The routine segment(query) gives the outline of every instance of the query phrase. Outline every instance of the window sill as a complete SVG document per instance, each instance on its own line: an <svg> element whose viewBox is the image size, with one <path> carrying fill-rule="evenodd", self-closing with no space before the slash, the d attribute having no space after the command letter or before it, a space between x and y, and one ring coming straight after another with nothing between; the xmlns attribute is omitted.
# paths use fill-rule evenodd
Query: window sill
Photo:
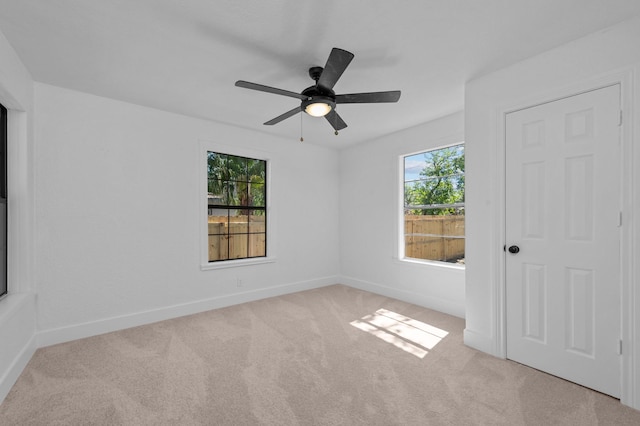
<svg viewBox="0 0 640 426"><path fill-rule="evenodd" d="M208 270L213 270L230 268L247 266L263 264L272 263L276 261L276 257L262 257L258 258L242 259L225 261L213 262L208 262L201 265L201 270L205 271Z"/></svg>
<svg viewBox="0 0 640 426"><path fill-rule="evenodd" d="M16 311L23 310L26 304L35 302L35 296L31 293L9 293L4 295L0 301L0 324L4 324L13 317Z"/></svg>
<svg viewBox="0 0 640 426"><path fill-rule="evenodd" d="M403 264L410 264L420 266L424 266L440 268L459 270L465 271L465 265L454 264L446 262L438 261L424 260L409 258L394 258L396 262Z"/></svg>

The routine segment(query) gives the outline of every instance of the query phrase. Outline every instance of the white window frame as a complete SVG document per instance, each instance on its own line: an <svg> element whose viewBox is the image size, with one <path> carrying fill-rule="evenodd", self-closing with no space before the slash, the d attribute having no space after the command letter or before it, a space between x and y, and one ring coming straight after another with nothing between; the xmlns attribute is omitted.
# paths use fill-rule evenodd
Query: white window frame
<svg viewBox="0 0 640 426"><path fill-rule="evenodd" d="M200 225L198 229L200 236L200 267L202 271L272 263L276 261L275 250L275 227L273 217L273 199L271 193L271 170L274 163L266 152L246 148L234 147L209 141L200 141L200 148L198 152L197 170L200 181L198 195L199 200L197 204L199 208L198 221ZM247 258L210 262L208 255L208 215L207 186L208 182L207 167L207 152L214 152L266 161L266 198L267 202L266 209L267 218L266 231L266 257Z"/></svg>
<svg viewBox="0 0 640 426"><path fill-rule="evenodd" d="M404 263L419 265L435 266L439 268L465 270L465 265L456 264L443 261L421 259L406 257L405 248L404 200L405 158L418 154L434 151L460 145L466 146L465 140L458 140L458 141L427 148L412 152L401 154L397 160L398 179L397 216L397 247L398 261ZM465 231L465 242L466 240L466 229Z"/></svg>

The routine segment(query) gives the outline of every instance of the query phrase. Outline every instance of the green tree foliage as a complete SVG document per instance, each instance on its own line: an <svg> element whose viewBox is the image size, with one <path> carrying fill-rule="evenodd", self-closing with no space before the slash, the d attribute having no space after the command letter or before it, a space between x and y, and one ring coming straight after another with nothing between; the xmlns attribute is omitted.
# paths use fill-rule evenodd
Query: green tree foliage
<svg viewBox="0 0 640 426"><path fill-rule="evenodd" d="M438 204L451 204L464 202L465 182L464 172L465 168L464 155L464 149L462 145L451 147L424 153L425 166L421 172L418 180L405 183L404 201L406 206L422 206ZM428 215L461 214L464 209L456 208L411 209L409 214Z"/></svg>
<svg viewBox="0 0 640 426"><path fill-rule="evenodd" d="M208 152L208 192L214 204L229 206L253 206L264 207L266 200L266 189L265 185L266 175L266 161L212 152Z"/></svg>

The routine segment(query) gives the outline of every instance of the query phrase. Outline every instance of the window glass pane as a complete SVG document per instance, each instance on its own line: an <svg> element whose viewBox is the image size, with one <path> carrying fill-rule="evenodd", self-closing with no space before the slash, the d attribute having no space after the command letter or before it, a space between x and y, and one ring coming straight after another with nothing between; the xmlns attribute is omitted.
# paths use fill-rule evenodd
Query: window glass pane
<svg viewBox="0 0 640 426"><path fill-rule="evenodd" d="M209 260L210 262L222 260L226 260L229 258L228 253L228 236L224 235L209 235L209 250Z"/></svg>
<svg viewBox="0 0 640 426"><path fill-rule="evenodd" d="M229 210L229 234L246 234L249 232L248 215L246 211L240 210Z"/></svg>
<svg viewBox="0 0 640 426"><path fill-rule="evenodd" d="M257 206L261 207L265 206L266 199L266 195L265 193L266 189L264 183L260 182L252 182L250 185L250 192L249 201L248 205L253 206Z"/></svg>
<svg viewBox="0 0 640 426"><path fill-rule="evenodd" d="M227 166L230 178L230 180L246 181L247 171L247 158L243 157L229 155L227 158Z"/></svg>
<svg viewBox="0 0 640 426"><path fill-rule="evenodd" d="M209 261L223 260L228 258L228 211L225 209L212 209L210 208L208 212L208 253Z"/></svg>
<svg viewBox="0 0 640 426"><path fill-rule="evenodd" d="M236 184L235 181L222 181L222 205L235 205L234 199L235 195L235 188Z"/></svg>
<svg viewBox="0 0 640 426"><path fill-rule="evenodd" d="M228 210L224 209L220 209L210 208L208 212L208 230L209 235L213 235L228 234Z"/></svg>
<svg viewBox="0 0 640 426"><path fill-rule="evenodd" d="M212 152L208 152L207 161L208 159L208 165L207 169L209 178L217 179L221 180L228 179L228 176L225 175L226 167L226 155Z"/></svg>
<svg viewBox="0 0 640 426"><path fill-rule="evenodd" d="M207 197L209 240L209 261L213 261L266 256L266 161L212 152L207 152L208 179Z"/></svg>
<svg viewBox="0 0 640 426"><path fill-rule="evenodd" d="M405 257L410 258L460 263L464 264L464 190L465 186L464 173L464 144L449 147L404 157L404 227Z"/></svg>
<svg viewBox="0 0 640 426"><path fill-rule="evenodd" d="M462 214L450 215L443 223L443 234L449 236L459 236L464 237L465 225L465 220L463 212Z"/></svg>
<svg viewBox="0 0 640 426"><path fill-rule="evenodd" d="M266 255L266 233L260 233L256 234L249 234L249 257L258 257Z"/></svg>
<svg viewBox="0 0 640 426"><path fill-rule="evenodd" d="M251 210L249 218L249 233L266 233L266 216L264 215L264 211L260 210Z"/></svg>
<svg viewBox="0 0 640 426"><path fill-rule="evenodd" d="M241 206L245 206L249 205L248 184L246 181L237 181L233 190L233 196L232 201L229 205Z"/></svg>
<svg viewBox="0 0 640 426"><path fill-rule="evenodd" d="M262 160L247 159L247 165L248 175L253 177L254 176L260 177L264 181L266 174L266 161Z"/></svg>
<svg viewBox="0 0 640 426"><path fill-rule="evenodd" d="M244 233L244 234L229 235L229 259L237 259L244 258L248 257L248 234Z"/></svg>
<svg viewBox="0 0 640 426"><path fill-rule="evenodd" d="M405 257L419 259L453 262L463 264L464 260L464 214L455 215L449 214L433 215L435 214L417 215L405 214Z"/></svg>
<svg viewBox="0 0 640 426"><path fill-rule="evenodd" d="M208 179L208 205L223 205L227 204L227 196L226 198L227 190L227 183L221 180L215 179Z"/></svg>
<svg viewBox="0 0 640 426"><path fill-rule="evenodd" d="M427 165L424 157L425 153L421 153L410 156L405 157L404 162L404 172L405 176L404 178L405 182L411 182L420 178L420 174L427 166Z"/></svg>
<svg viewBox="0 0 640 426"><path fill-rule="evenodd" d="M243 206L250 206L251 204L251 194L250 196L251 188L251 183L249 182L241 182L239 185L241 190L240 195L240 205Z"/></svg>

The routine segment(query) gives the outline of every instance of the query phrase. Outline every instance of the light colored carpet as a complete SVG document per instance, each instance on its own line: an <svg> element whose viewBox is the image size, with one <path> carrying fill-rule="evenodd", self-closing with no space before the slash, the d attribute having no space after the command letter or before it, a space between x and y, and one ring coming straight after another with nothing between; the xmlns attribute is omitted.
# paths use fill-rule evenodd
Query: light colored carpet
<svg viewBox="0 0 640 426"><path fill-rule="evenodd" d="M462 345L463 320L414 305L340 285L336 285L212 311L53 346L38 350L0 408L0 425L198 425L566 425L640 425L640 412L621 405L617 400L510 361L497 359Z"/></svg>

